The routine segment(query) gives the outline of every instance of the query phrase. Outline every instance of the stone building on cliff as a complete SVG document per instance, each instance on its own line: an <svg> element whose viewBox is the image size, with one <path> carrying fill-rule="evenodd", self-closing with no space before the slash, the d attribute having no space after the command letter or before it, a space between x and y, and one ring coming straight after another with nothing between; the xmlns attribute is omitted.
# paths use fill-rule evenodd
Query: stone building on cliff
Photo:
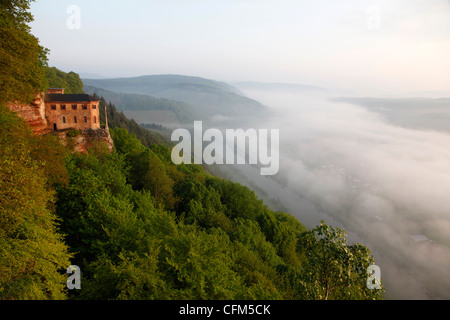
<svg viewBox="0 0 450 320"><path fill-rule="evenodd" d="M71 142L74 146L74 150L80 152L86 152L88 147L99 141L104 142L111 152L113 148L113 142L109 133L108 123L106 118L104 124L100 124L100 118L99 101L88 94L65 94L63 88L49 88L46 93L41 93L37 95L35 101L29 105L17 103L10 103L8 108L15 111L29 123L34 133L38 135L49 134L55 134L65 143ZM107 113L105 108L105 117Z"/></svg>
<svg viewBox="0 0 450 320"><path fill-rule="evenodd" d="M64 89L60 89L50 88L44 96L45 112L48 124L53 131L68 129L84 130L89 129L100 129L99 108L99 101L87 94L64 94Z"/></svg>

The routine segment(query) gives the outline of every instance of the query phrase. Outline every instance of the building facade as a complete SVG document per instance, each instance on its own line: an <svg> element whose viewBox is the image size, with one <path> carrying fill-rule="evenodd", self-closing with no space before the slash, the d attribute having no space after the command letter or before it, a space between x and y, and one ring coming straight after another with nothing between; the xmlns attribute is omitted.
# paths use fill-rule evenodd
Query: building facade
<svg viewBox="0 0 450 320"><path fill-rule="evenodd" d="M64 89L54 88L50 88L44 96L45 110L45 117L50 130L55 131L67 129L75 129L79 130L94 129L101 129L100 122L99 101L87 94L64 94Z"/></svg>

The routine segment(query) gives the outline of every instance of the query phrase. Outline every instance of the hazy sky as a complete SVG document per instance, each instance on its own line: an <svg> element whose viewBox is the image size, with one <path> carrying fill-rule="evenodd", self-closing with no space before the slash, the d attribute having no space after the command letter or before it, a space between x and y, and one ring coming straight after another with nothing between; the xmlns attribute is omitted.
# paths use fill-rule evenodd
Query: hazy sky
<svg viewBox="0 0 450 320"><path fill-rule="evenodd" d="M361 92L380 91L406 91L450 90L450 0L313 0L129 0L125 1L107 0L38 0L31 6L34 15L33 32L43 45L51 50L50 64L66 71L97 74L108 77L171 73L199 76L226 81L294 82ZM79 28L68 28L77 25L76 11L67 11L73 4L79 8Z"/></svg>

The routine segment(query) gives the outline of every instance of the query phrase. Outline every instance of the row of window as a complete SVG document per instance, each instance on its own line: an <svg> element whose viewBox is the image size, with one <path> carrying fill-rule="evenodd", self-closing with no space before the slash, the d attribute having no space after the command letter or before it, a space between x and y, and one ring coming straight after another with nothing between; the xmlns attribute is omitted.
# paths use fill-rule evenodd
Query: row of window
<svg viewBox="0 0 450 320"><path fill-rule="evenodd" d="M76 110L78 109L78 105L76 104L72 104L71 106L72 110ZM88 108L88 106L86 105L81 105L81 106L83 110L87 110ZM51 105L51 110L56 110L57 108L57 106L55 105ZM60 105L61 110L66 110L66 105ZM92 105L92 109L96 109L97 107L97 105Z"/></svg>
<svg viewBox="0 0 450 320"><path fill-rule="evenodd" d="M67 121L66 116L63 116L62 119L62 121L64 124L68 122ZM74 123L78 123L78 120L76 116L74 118ZM86 116L84 118L84 123L88 123L88 120ZM96 122L97 124L97 117L94 116L93 119L95 124Z"/></svg>

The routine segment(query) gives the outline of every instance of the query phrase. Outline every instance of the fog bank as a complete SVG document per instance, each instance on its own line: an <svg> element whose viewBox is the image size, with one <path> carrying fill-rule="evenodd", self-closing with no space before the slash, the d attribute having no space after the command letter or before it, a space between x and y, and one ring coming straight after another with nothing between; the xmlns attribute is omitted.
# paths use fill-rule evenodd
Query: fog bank
<svg viewBox="0 0 450 320"><path fill-rule="evenodd" d="M386 289L386 298L403 299L450 299L450 176L450 133L409 129L391 124L383 115L356 105L342 102L333 102L323 93L308 93L261 91L244 91L248 96L261 102L270 107L273 114L268 118L257 123L249 123L247 127L273 128L280 129L280 171L275 177L261 177L258 170L249 166L237 166L232 169L227 168L230 178L252 186L271 203L280 204L288 212L294 215L308 227L314 227L323 218L327 223L346 229L350 241L361 243L369 247L381 269L382 281Z"/></svg>

